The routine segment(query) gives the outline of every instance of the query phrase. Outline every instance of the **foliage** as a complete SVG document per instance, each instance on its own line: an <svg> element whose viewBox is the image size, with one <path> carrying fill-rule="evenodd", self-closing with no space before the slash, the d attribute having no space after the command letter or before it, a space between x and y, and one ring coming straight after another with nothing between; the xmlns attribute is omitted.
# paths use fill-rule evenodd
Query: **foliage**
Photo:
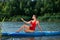
<svg viewBox="0 0 60 40"><path fill-rule="evenodd" d="M59 18L60 18L60 0L50 0L48 1L48 0L34 0L34 1L31 1L31 0L8 0L8 1L4 0L3 1L2 0L0 1L0 21L2 21L5 16L5 21L12 21L12 20L14 21L15 20L18 21L18 19L21 19L19 17L21 17L22 16L26 18L26 20L29 20L30 16L32 16L33 14L36 14L38 16L39 16L38 19L44 21L44 20L52 21L52 20L54 21L54 20L60 20ZM26 16L26 17L25 16Z"/></svg>

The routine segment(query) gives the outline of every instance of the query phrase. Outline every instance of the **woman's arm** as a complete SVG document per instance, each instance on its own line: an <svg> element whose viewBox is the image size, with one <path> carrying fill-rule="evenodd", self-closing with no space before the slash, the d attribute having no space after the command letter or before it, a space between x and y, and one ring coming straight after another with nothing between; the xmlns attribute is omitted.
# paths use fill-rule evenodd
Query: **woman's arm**
<svg viewBox="0 0 60 40"><path fill-rule="evenodd" d="M39 20L37 23L39 29L42 31L42 29L39 23Z"/></svg>
<svg viewBox="0 0 60 40"><path fill-rule="evenodd" d="M22 21L27 24L30 24L31 21L27 21L29 22L25 21L22 17L21 19Z"/></svg>

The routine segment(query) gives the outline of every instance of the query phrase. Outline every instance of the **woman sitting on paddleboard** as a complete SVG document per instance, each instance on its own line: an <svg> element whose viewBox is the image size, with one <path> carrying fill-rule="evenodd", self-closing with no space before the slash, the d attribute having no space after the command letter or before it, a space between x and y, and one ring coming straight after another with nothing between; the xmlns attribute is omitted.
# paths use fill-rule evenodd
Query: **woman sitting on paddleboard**
<svg viewBox="0 0 60 40"><path fill-rule="evenodd" d="M33 15L32 18L34 20L27 21L29 22L25 21L22 17L21 19L22 21L26 23L26 24L23 25L17 30L17 32L21 31L23 28L25 32L34 32L37 24L40 29L42 32L42 28L41 28L38 20L37 20L35 15ZM27 24L30 24L30 26L26 25Z"/></svg>

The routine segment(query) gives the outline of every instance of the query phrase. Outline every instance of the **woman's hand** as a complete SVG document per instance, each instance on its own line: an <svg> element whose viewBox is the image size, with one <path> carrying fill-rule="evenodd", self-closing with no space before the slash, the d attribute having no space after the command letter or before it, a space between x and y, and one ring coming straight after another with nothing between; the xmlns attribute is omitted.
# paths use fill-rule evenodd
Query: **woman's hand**
<svg viewBox="0 0 60 40"><path fill-rule="evenodd" d="M27 21L29 22L25 21L22 17L21 19L22 21L27 24L30 24L31 21Z"/></svg>
<svg viewBox="0 0 60 40"><path fill-rule="evenodd" d="M25 19L21 18L22 21Z"/></svg>
<svg viewBox="0 0 60 40"><path fill-rule="evenodd" d="M21 19L22 21L26 23L27 23L22 17Z"/></svg>

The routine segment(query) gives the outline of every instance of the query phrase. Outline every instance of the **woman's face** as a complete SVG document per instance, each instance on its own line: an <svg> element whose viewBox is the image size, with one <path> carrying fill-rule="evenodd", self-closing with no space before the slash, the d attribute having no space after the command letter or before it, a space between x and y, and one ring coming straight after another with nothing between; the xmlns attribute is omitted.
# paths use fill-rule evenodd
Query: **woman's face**
<svg viewBox="0 0 60 40"><path fill-rule="evenodd" d="M36 16L34 15L33 14L32 19L36 19Z"/></svg>

